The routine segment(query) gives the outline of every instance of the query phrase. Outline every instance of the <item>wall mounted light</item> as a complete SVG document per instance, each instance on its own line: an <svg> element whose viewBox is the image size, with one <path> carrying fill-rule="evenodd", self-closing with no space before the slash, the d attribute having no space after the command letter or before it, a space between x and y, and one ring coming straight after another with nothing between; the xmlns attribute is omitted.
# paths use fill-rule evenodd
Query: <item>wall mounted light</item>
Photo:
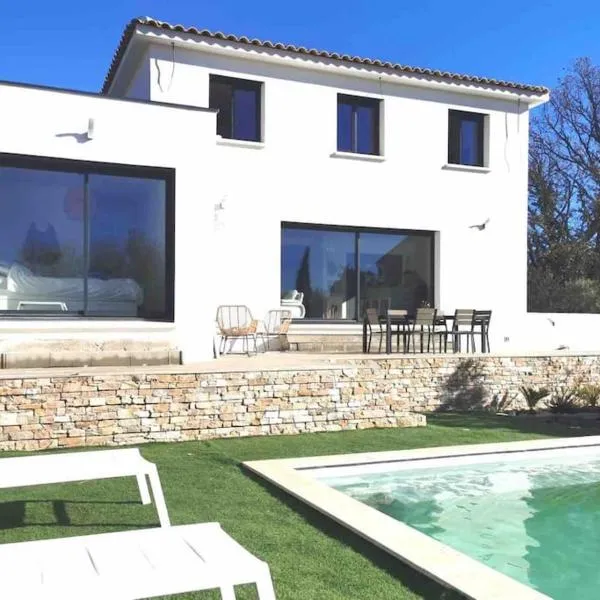
<svg viewBox="0 0 600 600"><path fill-rule="evenodd" d="M469 228L474 229L481 231L485 230L486 227L490 220L490 218L487 218L484 222L480 224L470 225Z"/></svg>

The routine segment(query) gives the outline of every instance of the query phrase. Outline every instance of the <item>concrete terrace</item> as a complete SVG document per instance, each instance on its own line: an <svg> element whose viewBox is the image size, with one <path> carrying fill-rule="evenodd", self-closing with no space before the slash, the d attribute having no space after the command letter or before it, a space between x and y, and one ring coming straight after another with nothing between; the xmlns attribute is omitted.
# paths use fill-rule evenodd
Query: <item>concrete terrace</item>
<svg viewBox="0 0 600 600"><path fill-rule="evenodd" d="M453 353L418 353L414 354L356 353L269 352L248 355L242 354L228 354L217 359L185 364L102 366L92 364L84 366L37 368L16 368L0 369L0 379L105 375L174 374L207 373L240 373L258 371L270 371L319 370L331 368L352 367L358 364L387 362L391 367L395 364L437 360L455 361L468 360L484 361L500 359L511 359L520 360L527 359L596 358L600 359L600 350L583 351L530 351L481 354Z"/></svg>

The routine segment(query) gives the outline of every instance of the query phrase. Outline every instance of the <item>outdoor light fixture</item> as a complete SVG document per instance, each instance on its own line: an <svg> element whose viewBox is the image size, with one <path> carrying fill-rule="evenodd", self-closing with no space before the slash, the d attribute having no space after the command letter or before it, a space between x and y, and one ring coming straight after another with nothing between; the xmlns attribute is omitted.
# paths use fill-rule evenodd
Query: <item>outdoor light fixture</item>
<svg viewBox="0 0 600 600"><path fill-rule="evenodd" d="M88 120L87 133L87 139L91 141L94 137L94 132L95 122L93 118L89 118Z"/></svg>

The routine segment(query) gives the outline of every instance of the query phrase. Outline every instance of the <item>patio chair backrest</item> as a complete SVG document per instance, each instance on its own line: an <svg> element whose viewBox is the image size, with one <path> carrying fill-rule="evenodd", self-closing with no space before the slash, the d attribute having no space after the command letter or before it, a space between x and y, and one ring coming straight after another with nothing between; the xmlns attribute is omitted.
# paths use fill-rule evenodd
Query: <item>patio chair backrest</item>
<svg viewBox="0 0 600 600"><path fill-rule="evenodd" d="M474 323L474 317L475 311L472 309L457 309L455 312L453 325L454 329L458 329L461 327L468 327L472 328Z"/></svg>
<svg viewBox="0 0 600 600"><path fill-rule="evenodd" d="M292 317L292 313L290 310L280 309L276 309L268 311L268 312L264 322L266 333L273 335L280 334L282 335L288 332Z"/></svg>
<svg viewBox="0 0 600 600"><path fill-rule="evenodd" d="M387 313L390 317L406 317L408 313L409 312L405 309L389 309L388 308Z"/></svg>
<svg viewBox="0 0 600 600"><path fill-rule="evenodd" d="M474 316L474 320L477 324L481 324L485 328L489 327L489 324L491 320L491 316L492 312L491 310L475 310Z"/></svg>
<svg viewBox="0 0 600 600"><path fill-rule="evenodd" d="M252 314L249 308L244 305L222 305L217 308L216 320L218 326L221 331L236 329L241 329L250 326L253 320Z"/></svg>
<svg viewBox="0 0 600 600"><path fill-rule="evenodd" d="M433 326L435 320L436 314L436 308L417 308L415 319L415 325L420 326Z"/></svg>
<svg viewBox="0 0 600 600"><path fill-rule="evenodd" d="M365 312L366 316L366 319L369 326L379 325L379 317L377 309L373 308L367 308Z"/></svg>

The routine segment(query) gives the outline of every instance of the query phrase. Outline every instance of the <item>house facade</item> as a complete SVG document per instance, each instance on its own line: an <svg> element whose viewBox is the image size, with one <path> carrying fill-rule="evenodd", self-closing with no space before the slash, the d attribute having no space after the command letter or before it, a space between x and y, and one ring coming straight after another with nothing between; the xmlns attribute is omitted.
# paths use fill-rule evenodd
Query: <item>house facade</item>
<svg viewBox="0 0 600 600"><path fill-rule="evenodd" d="M0 194L18 200L14 214L0 225L4 240L0 249L0 303L3 337L10 343L29 338L129 339L152 340L182 349L185 362L212 356L213 319L218 304L246 304L259 318L288 298L302 298L291 332L297 339L357 334L365 307L414 309L427 303L451 314L456 307L493 310L492 350L556 347L545 315L526 315L528 112L549 99L546 88L426 70L186 28L144 18L135 20L126 28L99 96L0 84L0 100L20 109L2 114Z"/></svg>

